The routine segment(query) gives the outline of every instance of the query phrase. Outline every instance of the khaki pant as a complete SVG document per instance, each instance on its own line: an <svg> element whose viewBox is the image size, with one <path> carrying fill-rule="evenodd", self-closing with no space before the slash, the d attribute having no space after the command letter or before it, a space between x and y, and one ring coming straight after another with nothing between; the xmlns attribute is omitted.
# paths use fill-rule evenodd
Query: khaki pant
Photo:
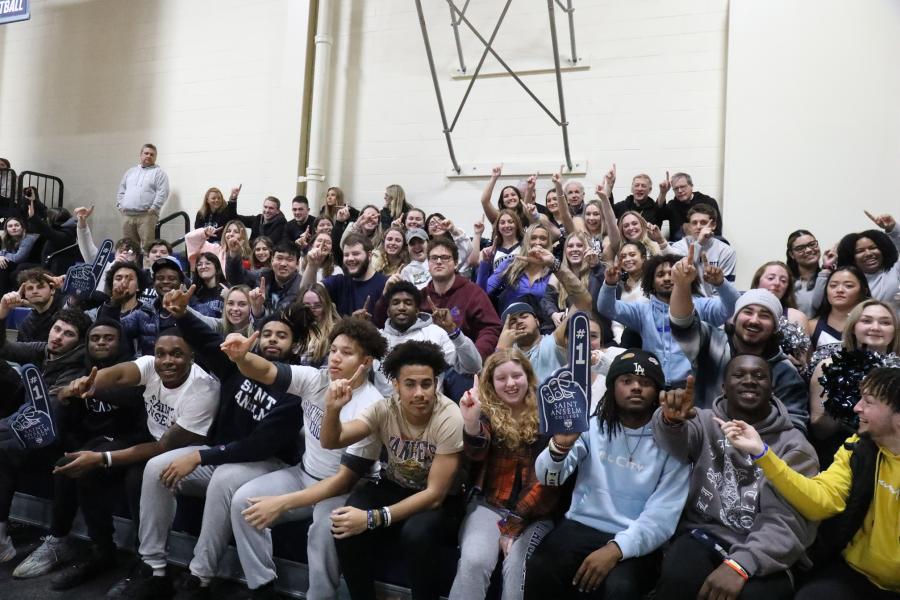
<svg viewBox="0 0 900 600"><path fill-rule="evenodd" d="M139 244L141 250L145 249L147 243L155 238L155 228L159 218L158 215L149 212L141 214L123 215L124 220L122 230L123 238L128 238Z"/></svg>

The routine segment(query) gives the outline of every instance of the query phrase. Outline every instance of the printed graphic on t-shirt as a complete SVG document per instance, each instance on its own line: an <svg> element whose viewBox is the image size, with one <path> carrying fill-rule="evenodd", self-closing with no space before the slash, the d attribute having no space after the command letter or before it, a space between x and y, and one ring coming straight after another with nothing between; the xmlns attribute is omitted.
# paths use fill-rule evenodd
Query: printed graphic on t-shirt
<svg viewBox="0 0 900 600"><path fill-rule="evenodd" d="M415 439L409 440L405 439L400 436L391 435L387 449L391 456L387 469L387 476L393 481L404 487L418 489L424 486L436 452L436 446L428 441Z"/></svg>
<svg viewBox="0 0 900 600"><path fill-rule="evenodd" d="M85 404L88 411L97 414L103 414L111 412L118 409L118 407L107 402L92 397L85 400Z"/></svg>
<svg viewBox="0 0 900 600"><path fill-rule="evenodd" d="M148 419L152 422L157 424L166 429L170 427L173 423L172 414L174 407L167 404L161 401L156 393L150 393L148 398L145 394L145 403Z"/></svg>
<svg viewBox="0 0 900 600"><path fill-rule="evenodd" d="M320 432L322 420L324 416L324 411L318 406L305 399L302 402L302 409L304 417L304 426L306 433L313 436L316 440L320 440Z"/></svg>
<svg viewBox="0 0 900 600"><path fill-rule="evenodd" d="M254 421L261 421L275 406L277 400L273 397L260 386L251 380L245 379L235 395L234 399L237 405L250 413Z"/></svg>
<svg viewBox="0 0 900 600"><path fill-rule="evenodd" d="M752 527L758 512L759 483L762 476L762 470L754 465L747 456L741 457L727 450L732 447L725 439L717 441L717 447L710 447L709 451L712 464L707 470L706 476L707 482L701 489L697 501L697 509L708 513L710 501L718 496L720 504L719 514L710 516L717 517L719 521L733 530L744 532Z"/></svg>

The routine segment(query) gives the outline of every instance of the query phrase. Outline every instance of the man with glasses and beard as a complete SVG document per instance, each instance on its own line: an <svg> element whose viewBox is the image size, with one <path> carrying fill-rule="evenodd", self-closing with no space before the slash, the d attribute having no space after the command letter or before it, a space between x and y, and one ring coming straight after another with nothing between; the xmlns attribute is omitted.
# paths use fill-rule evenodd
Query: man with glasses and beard
<svg viewBox="0 0 900 600"><path fill-rule="evenodd" d="M358 316L370 318L369 309L373 308L381 297L388 277L374 270L371 264L371 254L373 247L369 238L356 234L348 234L342 244L344 273L327 277L321 282L328 291L340 316ZM323 253L314 248L307 255L306 268L302 276L301 287L305 288L316 283L316 274L326 257Z"/></svg>

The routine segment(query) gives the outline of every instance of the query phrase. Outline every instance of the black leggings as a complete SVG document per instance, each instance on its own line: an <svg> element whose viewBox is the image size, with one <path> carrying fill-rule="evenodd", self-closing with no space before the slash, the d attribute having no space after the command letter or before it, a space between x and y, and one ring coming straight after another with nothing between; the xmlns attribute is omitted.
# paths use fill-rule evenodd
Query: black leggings
<svg viewBox="0 0 900 600"><path fill-rule="evenodd" d="M900 600L900 593L890 592L877 587L864 575L852 568L840 557L837 561L824 568L818 569L813 573L809 582L802 587L795 596L796 600Z"/></svg>
<svg viewBox="0 0 900 600"><path fill-rule="evenodd" d="M441 508L420 512L401 522L393 524L389 528L372 530L347 538L334 540L344 577L353 600L375 600L375 587L374 556L385 551L384 544L390 538L399 538L399 544L392 546L401 549L408 566L412 596L414 600L430 600L438 598L440 591L440 565L437 559L439 549L444 543L455 543L461 516L460 498L448 496ZM406 489L385 479L377 483L369 483L351 494L346 505L365 510L388 506L414 494L415 490Z"/></svg>
<svg viewBox="0 0 900 600"><path fill-rule="evenodd" d="M707 577L722 564L721 558L714 556L711 550L687 533L676 539L664 556L661 575L656 590L656 600L695 600ZM739 596L740 600L791 600L793 596L793 585L787 570L762 577L751 577L744 586Z"/></svg>
<svg viewBox="0 0 900 600"><path fill-rule="evenodd" d="M595 529L573 520L565 519L546 536L527 563L525 587L525 600L534 600L571 598L605 600L639 600L652 588L658 568L658 555L654 553L650 555L623 560L610 571L600 586L592 592L581 593L572 584L576 572L587 556L605 545L616 536Z"/></svg>

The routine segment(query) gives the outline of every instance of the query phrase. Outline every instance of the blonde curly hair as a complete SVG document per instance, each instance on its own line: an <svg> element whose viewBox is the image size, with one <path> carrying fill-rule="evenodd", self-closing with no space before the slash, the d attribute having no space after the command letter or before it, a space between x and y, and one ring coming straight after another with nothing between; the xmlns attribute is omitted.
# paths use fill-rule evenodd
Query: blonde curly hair
<svg viewBox="0 0 900 600"><path fill-rule="evenodd" d="M522 352L516 349L500 349L490 356L484 364L480 378L478 390L483 414L489 419L496 443L512 450L534 442L538 436L539 425L536 390L538 381L530 362ZM519 365L526 375L527 387L524 401L526 409L517 420L513 415L511 408L499 398L494 388L493 377L496 369L507 362L513 362Z"/></svg>

